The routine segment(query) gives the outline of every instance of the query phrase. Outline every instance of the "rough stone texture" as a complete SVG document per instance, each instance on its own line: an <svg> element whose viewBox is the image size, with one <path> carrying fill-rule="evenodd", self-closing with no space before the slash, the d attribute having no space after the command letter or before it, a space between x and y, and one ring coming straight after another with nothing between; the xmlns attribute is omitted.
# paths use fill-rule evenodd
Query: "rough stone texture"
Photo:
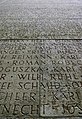
<svg viewBox="0 0 82 119"><path fill-rule="evenodd" d="M0 0L0 39L22 39L74 39L81 38L82 40L82 0Z"/></svg>
<svg viewBox="0 0 82 119"><path fill-rule="evenodd" d="M75 42L73 41L44 41L43 46L43 51L45 58L44 62L45 62L42 69L44 69L43 74L44 79L40 80L40 99L41 109L40 111L42 116L46 117L47 116L52 117L56 117L56 116L60 117L67 116L80 116L82 115L79 109L79 108L81 109L82 107L80 107L82 104L82 90L81 86L82 76L82 72L80 68L81 68L82 62L82 54L80 54L82 51L81 49L79 53L79 47L78 42L81 46L82 41ZM42 68L42 65L41 66Z"/></svg>
<svg viewBox="0 0 82 119"><path fill-rule="evenodd" d="M82 117L82 40L30 40L1 40L0 43L0 119L56 119L61 119L59 118L66 119L81 119Z"/></svg>

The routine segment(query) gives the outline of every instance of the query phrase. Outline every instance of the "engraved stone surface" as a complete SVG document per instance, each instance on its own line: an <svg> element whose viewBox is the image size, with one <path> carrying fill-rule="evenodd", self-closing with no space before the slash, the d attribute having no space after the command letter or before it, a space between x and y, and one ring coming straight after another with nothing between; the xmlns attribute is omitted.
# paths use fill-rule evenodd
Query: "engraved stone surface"
<svg viewBox="0 0 82 119"><path fill-rule="evenodd" d="M82 117L82 40L1 40L0 43L0 119L53 119L57 118L58 119L62 117L62 119L81 119Z"/></svg>
<svg viewBox="0 0 82 119"><path fill-rule="evenodd" d="M11 116L11 115L20 117L21 119L21 116L25 115L34 117L38 115L39 113L39 79L41 75L39 73L39 62L38 51L36 51L36 44L33 43L35 42L29 41L4 41L0 41L0 116Z"/></svg>
<svg viewBox="0 0 82 119"><path fill-rule="evenodd" d="M41 111L40 109L41 116L48 116L52 117L59 116L61 117L66 116L82 116L82 49L80 46L82 45L82 41L61 41L43 41L46 43L43 43L43 49L44 57L43 55L44 60L43 73L43 78L44 79L40 80L40 96Z"/></svg>

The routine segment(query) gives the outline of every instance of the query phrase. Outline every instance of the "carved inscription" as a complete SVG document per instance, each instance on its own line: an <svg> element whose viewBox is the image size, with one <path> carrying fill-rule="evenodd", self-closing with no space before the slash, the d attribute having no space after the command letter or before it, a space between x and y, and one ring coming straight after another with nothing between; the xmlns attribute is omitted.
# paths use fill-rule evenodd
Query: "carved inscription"
<svg viewBox="0 0 82 119"><path fill-rule="evenodd" d="M0 79L0 116L13 116L11 115L18 117L26 116L30 117L34 117L39 115L39 79L41 79L42 75L40 75L39 70L39 52L40 51L36 50L37 45L38 44L32 41L3 41L5 42L0 42Z"/></svg>
<svg viewBox="0 0 82 119"><path fill-rule="evenodd" d="M0 42L0 119L38 119L51 118L51 119L55 117L78 117L82 116L82 40L29 40L11 40L3 41L5 40L1 41Z"/></svg>
<svg viewBox="0 0 82 119"><path fill-rule="evenodd" d="M43 78L40 82L40 105L41 103L40 112L41 116L45 117L46 116L52 117L59 116L57 117L69 116L82 116L82 51L81 44L82 46L82 41L73 41L69 40L67 41L59 40L61 41L56 40L58 41L45 41L45 46L43 41L42 45L42 49L45 57L43 57L44 62L45 62L43 66Z"/></svg>

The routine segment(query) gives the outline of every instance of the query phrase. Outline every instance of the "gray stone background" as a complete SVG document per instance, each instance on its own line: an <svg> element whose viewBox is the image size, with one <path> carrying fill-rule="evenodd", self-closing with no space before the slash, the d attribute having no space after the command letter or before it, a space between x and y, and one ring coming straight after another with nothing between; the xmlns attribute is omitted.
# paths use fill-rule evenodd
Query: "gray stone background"
<svg viewBox="0 0 82 119"><path fill-rule="evenodd" d="M0 39L22 39L78 39L82 39L82 0L0 0Z"/></svg>

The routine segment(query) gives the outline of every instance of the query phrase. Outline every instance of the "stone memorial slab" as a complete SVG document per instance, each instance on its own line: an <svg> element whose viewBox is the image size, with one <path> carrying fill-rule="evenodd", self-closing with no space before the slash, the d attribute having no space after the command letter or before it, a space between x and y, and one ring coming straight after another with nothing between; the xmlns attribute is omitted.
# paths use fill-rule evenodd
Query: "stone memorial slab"
<svg viewBox="0 0 82 119"><path fill-rule="evenodd" d="M42 43L43 57L44 62L43 69L43 78L44 79L40 80L40 112L41 116L46 117L61 117L82 116L82 50L81 45L82 47L82 41L71 41L73 40L66 41L62 40L60 41L56 40L58 41L51 40L53 41L45 41Z"/></svg>
<svg viewBox="0 0 82 119"><path fill-rule="evenodd" d="M0 43L0 119L53 119L57 118L58 119L62 117L65 119L65 116L67 119L71 118L72 119L81 119L82 117L82 40L1 40Z"/></svg>
<svg viewBox="0 0 82 119"><path fill-rule="evenodd" d="M39 73L39 58L38 51L36 51L36 48L37 44L32 41L0 41L0 116L15 116L20 118L25 115L29 117L34 117L38 115L39 113L39 79L41 75Z"/></svg>

